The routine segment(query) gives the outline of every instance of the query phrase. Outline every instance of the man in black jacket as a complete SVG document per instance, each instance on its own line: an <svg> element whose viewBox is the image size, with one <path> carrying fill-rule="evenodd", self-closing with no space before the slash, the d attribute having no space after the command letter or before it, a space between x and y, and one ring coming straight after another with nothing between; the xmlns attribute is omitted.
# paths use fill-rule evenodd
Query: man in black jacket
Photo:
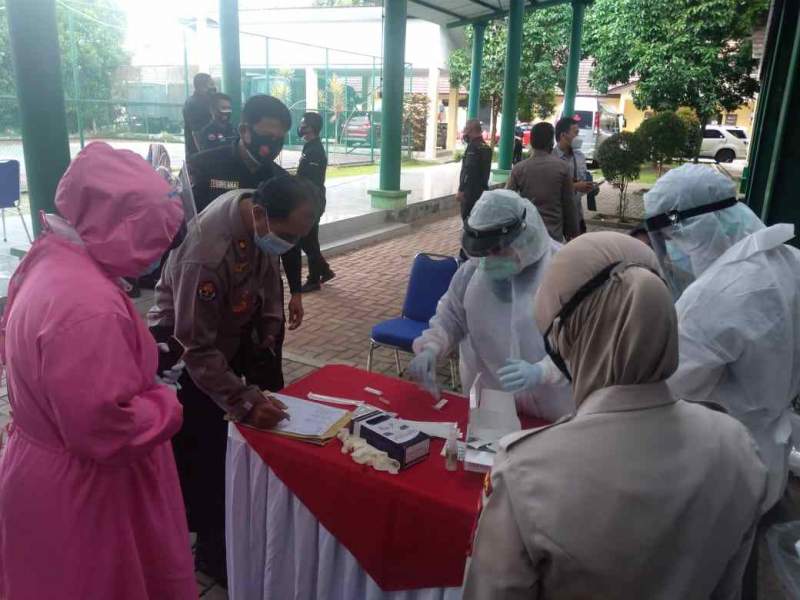
<svg viewBox="0 0 800 600"><path fill-rule="evenodd" d="M212 120L199 132L198 139L202 150L206 150L229 144L236 136L235 128L231 122L232 104L231 98L227 95L218 93L212 97Z"/></svg>
<svg viewBox="0 0 800 600"><path fill-rule="evenodd" d="M186 101L183 108L185 151L185 156L187 160L201 149L199 136L201 131L212 119L212 98L216 93L216 87L210 75L206 73L197 73L193 79L194 93Z"/></svg>
<svg viewBox="0 0 800 600"><path fill-rule="evenodd" d="M483 140L481 122L476 119L472 119L467 122L463 131L463 140L467 145L462 161L459 188L456 198L460 202L462 219L466 221L474 205L488 187L492 160L492 150Z"/></svg>
<svg viewBox="0 0 800 600"><path fill-rule="evenodd" d="M319 114L315 112L306 112L303 116L297 132L305 141L297 172L298 175L306 178L319 190L318 219L308 235L301 240L300 246L307 256L308 262L308 279L301 289L302 293L317 291L321 288L321 283L325 283L335 277L335 273L331 269L321 252L319 240L319 219L324 212L326 204L325 187L325 180L327 165L327 157L320 138L320 133L322 126L322 120Z"/></svg>
<svg viewBox="0 0 800 600"><path fill-rule="evenodd" d="M276 98L264 95L250 97L243 107L239 135L232 143L199 153L188 160L188 167L197 211L201 211L220 195L234 189L255 189L263 182L275 176L288 174L285 170L274 162L282 150L285 136L291 125L291 116L286 106ZM304 315L301 292L301 254L299 244L280 257L289 285L291 296L289 304L289 329L293 330L300 326Z"/></svg>

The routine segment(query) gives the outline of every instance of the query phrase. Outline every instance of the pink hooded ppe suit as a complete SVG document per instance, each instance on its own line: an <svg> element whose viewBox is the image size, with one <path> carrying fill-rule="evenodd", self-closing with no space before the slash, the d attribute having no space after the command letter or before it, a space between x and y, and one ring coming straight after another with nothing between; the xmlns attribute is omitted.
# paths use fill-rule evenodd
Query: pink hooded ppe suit
<svg viewBox="0 0 800 600"><path fill-rule="evenodd" d="M197 597L186 520L170 440L181 426L182 410L172 389L155 383L158 348L129 299L116 283L117 277L138 275L162 255L180 227L183 211L166 182L141 158L130 151L117 151L102 143L92 143L76 157L61 180L56 193L56 205L61 216L48 215L49 232L36 241L11 280L3 324L2 356L7 372L13 427L0 461L0 598L12 600L76 599L85 600L181 600Z"/></svg>

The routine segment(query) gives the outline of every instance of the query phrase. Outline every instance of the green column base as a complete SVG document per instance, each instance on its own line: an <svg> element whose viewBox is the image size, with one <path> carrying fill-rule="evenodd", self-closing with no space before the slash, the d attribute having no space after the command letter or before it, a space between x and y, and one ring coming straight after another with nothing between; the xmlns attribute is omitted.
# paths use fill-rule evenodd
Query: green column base
<svg viewBox="0 0 800 600"><path fill-rule="evenodd" d="M377 190L368 190L371 200L371 207L378 209L400 209L407 207L407 197L410 193L410 190Z"/></svg>
<svg viewBox="0 0 800 600"><path fill-rule="evenodd" d="M511 173L511 169L503 169L497 168L492 170L491 182L495 183L503 183L507 181Z"/></svg>

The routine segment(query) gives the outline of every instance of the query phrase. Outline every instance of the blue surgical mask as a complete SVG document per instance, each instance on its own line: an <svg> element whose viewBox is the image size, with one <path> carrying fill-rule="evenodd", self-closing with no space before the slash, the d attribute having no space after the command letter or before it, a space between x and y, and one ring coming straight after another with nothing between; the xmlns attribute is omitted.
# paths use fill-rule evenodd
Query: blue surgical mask
<svg viewBox="0 0 800 600"><path fill-rule="evenodd" d="M496 281L507 280L516 275L520 272L520 266L518 261L514 257L494 256L480 258L480 268L485 271L486 275L491 279Z"/></svg>
<svg viewBox="0 0 800 600"><path fill-rule="evenodd" d="M259 249L266 254L273 255L283 255L294 247L294 245L271 232L270 232L263 236L254 235L254 242Z"/></svg>

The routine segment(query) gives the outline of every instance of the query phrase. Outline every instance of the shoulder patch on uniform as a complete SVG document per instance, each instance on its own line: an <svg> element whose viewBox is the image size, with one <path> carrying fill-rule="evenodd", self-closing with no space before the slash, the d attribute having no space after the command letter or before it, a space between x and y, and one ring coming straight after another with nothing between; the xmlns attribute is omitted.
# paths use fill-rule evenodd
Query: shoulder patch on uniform
<svg viewBox="0 0 800 600"><path fill-rule="evenodd" d="M215 141L217 138L216 134L212 133L208 135L208 139L211 141Z"/></svg>
<svg viewBox="0 0 800 600"><path fill-rule="evenodd" d="M206 301L212 301L216 298L217 292L216 287L214 283L210 281L203 281L198 287L197 294L199 299Z"/></svg>

